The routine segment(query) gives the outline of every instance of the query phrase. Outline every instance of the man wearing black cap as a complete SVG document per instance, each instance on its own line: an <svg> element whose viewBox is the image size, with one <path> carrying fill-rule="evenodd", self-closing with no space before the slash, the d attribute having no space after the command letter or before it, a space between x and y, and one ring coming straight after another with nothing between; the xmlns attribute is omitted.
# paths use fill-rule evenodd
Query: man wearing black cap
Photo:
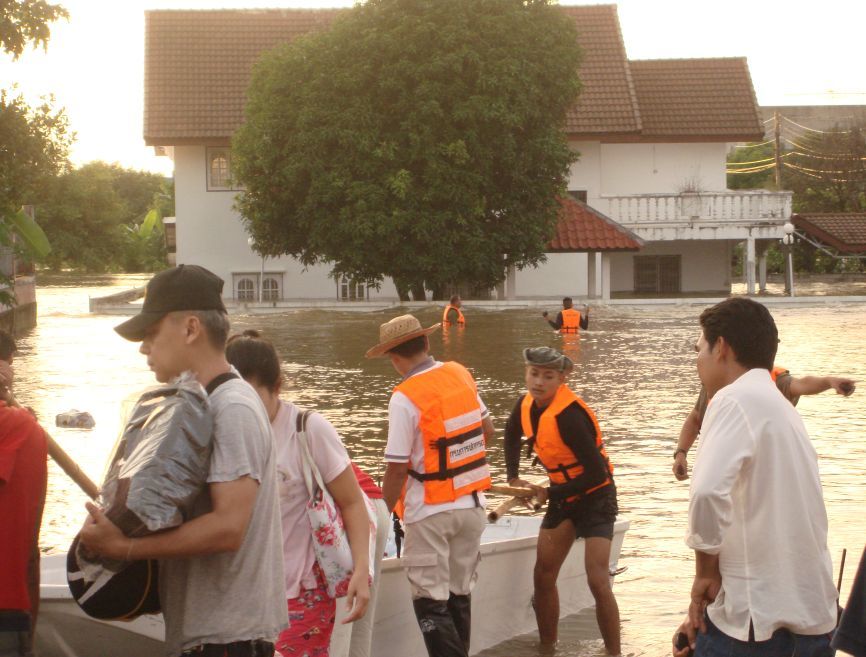
<svg viewBox="0 0 866 657"><path fill-rule="evenodd" d="M276 485L275 454L268 418L255 390L234 372L223 354L230 323L221 297L223 280L202 267L182 265L157 274L148 284L141 313L115 328L123 338L141 343L140 350L158 381L167 382L189 370L209 392L215 426L207 486L197 503L192 519L175 529L135 539L124 536L95 505L88 504L89 517L81 532L81 541L100 556L125 560L160 559L160 599L166 626L166 643L170 655L259 657L274 655L273 639L287 624L282 568L282 542Z"/></svg>
<svg viewBox="0 0 866 657"><path fill-rule="evenodd" d="M566 379L573 366L571 359L550 347L524 349L525 377L528 392L518 400L508 420L505 431L505 453L507 476L510 485L535 488L542 499L547 493L549 504L539 532L534 579L534 605L541 644L546 647L554 646L558 635L559 601L556 583L560 569L577 537L585 539L585 568L589 586L595 600L597 620L608 654L620 654L620 632L618 607L610 585L608 567L614 523L618 509L611 464L608 459L597 420L591 409L567 387ZM518 478L522 435L527 437L527 453L534 452L537 460L546 469L550 482L549 489L544 489Z"/></svg>

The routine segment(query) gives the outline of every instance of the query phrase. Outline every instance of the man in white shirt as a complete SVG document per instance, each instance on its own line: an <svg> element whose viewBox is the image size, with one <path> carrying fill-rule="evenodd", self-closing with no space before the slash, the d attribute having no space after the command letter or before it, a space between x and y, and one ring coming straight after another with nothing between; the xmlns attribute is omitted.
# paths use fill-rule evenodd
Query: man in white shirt
<svg viewBox="0 0 866 657"><path fill-rule="evenodd" d="M481 535L485 522L483 490L490 487L490 475L486 460L486 445L493 437L493 426L470 373L460 363L435 361L429 354L428 334L439 328L439 324L424 329L413 315L403 315L381 325L379 343L367 352L367 358L387 356L402 378L389 401L389 431L385 454L387 465L382 488L389 511L396 509L406 525L404 557L415 613L430 657L468 657L471 623L471 589L475 581Z"/></svg>
<svg viewBox="0 0 866 657"><path fill-rule="evenodd" d="M698 374L711 400L704 421L691 484L687 544L695 550L696 568L688 617L677 631L685 633L697 657L723 655L786 655L805 657L833 655L829 638L836 624L836 594L827 542L827 520L815 452L799 414L777 389L770 376L779 338L772 316L764 306L747 298L730 298L704 311L700 318L702 334L696 345ZM685 657L689 647L678 648L675 634L673 656Z"/></svg>

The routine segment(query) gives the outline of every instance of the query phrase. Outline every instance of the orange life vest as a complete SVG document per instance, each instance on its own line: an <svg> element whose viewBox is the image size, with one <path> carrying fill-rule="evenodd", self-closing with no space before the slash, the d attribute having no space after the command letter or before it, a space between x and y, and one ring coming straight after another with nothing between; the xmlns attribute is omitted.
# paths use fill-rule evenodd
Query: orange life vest
<svg viewBox="0 0 866 657"><path fill-rule="evenodd" d="M775 382L777 381L778 377L783 375L788 374L788 370L783 367L776 367L774 366L770 372L772 381Z"/></svg>
<svg viewBox="0 0 866 657"><path fill-rule="evenodd" d="M542 413L539 419L537 432L533 437L530 410L534 400L528 393L521 403L521 421L523 434L531 441L532 448L537 456L539 461L547 471L552 487L564 484L584 473L584 467L578 460L576 455L565 443L560 434L556 417L575 401L585 411L591 420L596 433L595 437L596 445L607 465L608 475L604 482L586 491L587 495L610 484L613 467L606 452L600 427L593 411L573 392L564 384L559 387L553 400Z"/></svg>
<svg viewBox="0 0 866 657"><path fill-rule="evenodd" d="M560 333L565 334L577 334L580 330L581 313L573 308L570 308L561 310L562 318L562 325L560 329Z"/></svg>
<svg viewBox="0 0 866 657"><path fill-rule="evenodd" d="M443 326L449 326L453 323L448 320L449 311L453 309L457 312L458 316L456 323L459 326L466 326L465 318L461 310L457 307L450 304L444 309L442 322Z"/></svg>
<svg viewBox="0 0 866 657"><path fill-rule="evenodd" d="M393 390L401 392L418 408L424 452L424 473L409 469L409 475L424 484L424 500L427 505L451 502L465 495L490 488L491 478L486 459L486 448L476 384L469 371L457 362L447 362L442 365L408 378Z"/></svg>

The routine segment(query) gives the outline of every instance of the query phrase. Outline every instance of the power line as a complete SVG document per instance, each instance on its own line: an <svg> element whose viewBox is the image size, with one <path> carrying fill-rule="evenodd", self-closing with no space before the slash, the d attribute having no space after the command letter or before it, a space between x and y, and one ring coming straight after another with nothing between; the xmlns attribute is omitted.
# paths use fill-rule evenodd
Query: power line
<svg viewBox="0 0 866 657"><path fill-rule="evenodd" d="M743 162L738 161L726 162L730 166L739 166L757 164L774 161L775 157L771 157L763 159L753 161Z"/></svg>
<svg viewBox="0 0 866 657"><path fill-rule="evenodd" d="M754 173L762 171L767 171L776 167L775 161L771 163L757 167L754 167L746 169L726 169L726 174L741 174Z"/></svg>
<svg viewBox="0 0 866 657"><path fill-rule="evenodd" d="M820 130L808 127L798 123L794 121L783 115L779 115L782 119L802 129L812 132L824 134L850 134L856 132L852 130L838 130L828 131Z"/></svg>
<svg viewBox="0 0 866 657"><path fill-rule="evenodd" d="M769 140L758 143L752 143L737 145L733 146L733 148L755 148L772 143L774 140Z"/></svg>

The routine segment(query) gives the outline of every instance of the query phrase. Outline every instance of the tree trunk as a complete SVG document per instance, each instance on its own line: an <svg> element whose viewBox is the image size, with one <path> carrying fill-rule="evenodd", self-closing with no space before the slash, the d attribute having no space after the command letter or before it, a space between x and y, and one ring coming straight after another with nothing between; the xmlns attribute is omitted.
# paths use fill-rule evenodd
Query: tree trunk
<svg viewBox="0 0 866 657"><path fill-rule="evenodd" d="M423 282L416 281L411 284L411 288L412 296L414 301L426 301L426 293Z"/></svg>
<svg viewBox="0 0 866 657"><path fill-rule="evenodd" d="M409 284L405 280L401 279L393 278L397 291L399 300L402 302L406 302L410 301L409 288Z"/></svg>

